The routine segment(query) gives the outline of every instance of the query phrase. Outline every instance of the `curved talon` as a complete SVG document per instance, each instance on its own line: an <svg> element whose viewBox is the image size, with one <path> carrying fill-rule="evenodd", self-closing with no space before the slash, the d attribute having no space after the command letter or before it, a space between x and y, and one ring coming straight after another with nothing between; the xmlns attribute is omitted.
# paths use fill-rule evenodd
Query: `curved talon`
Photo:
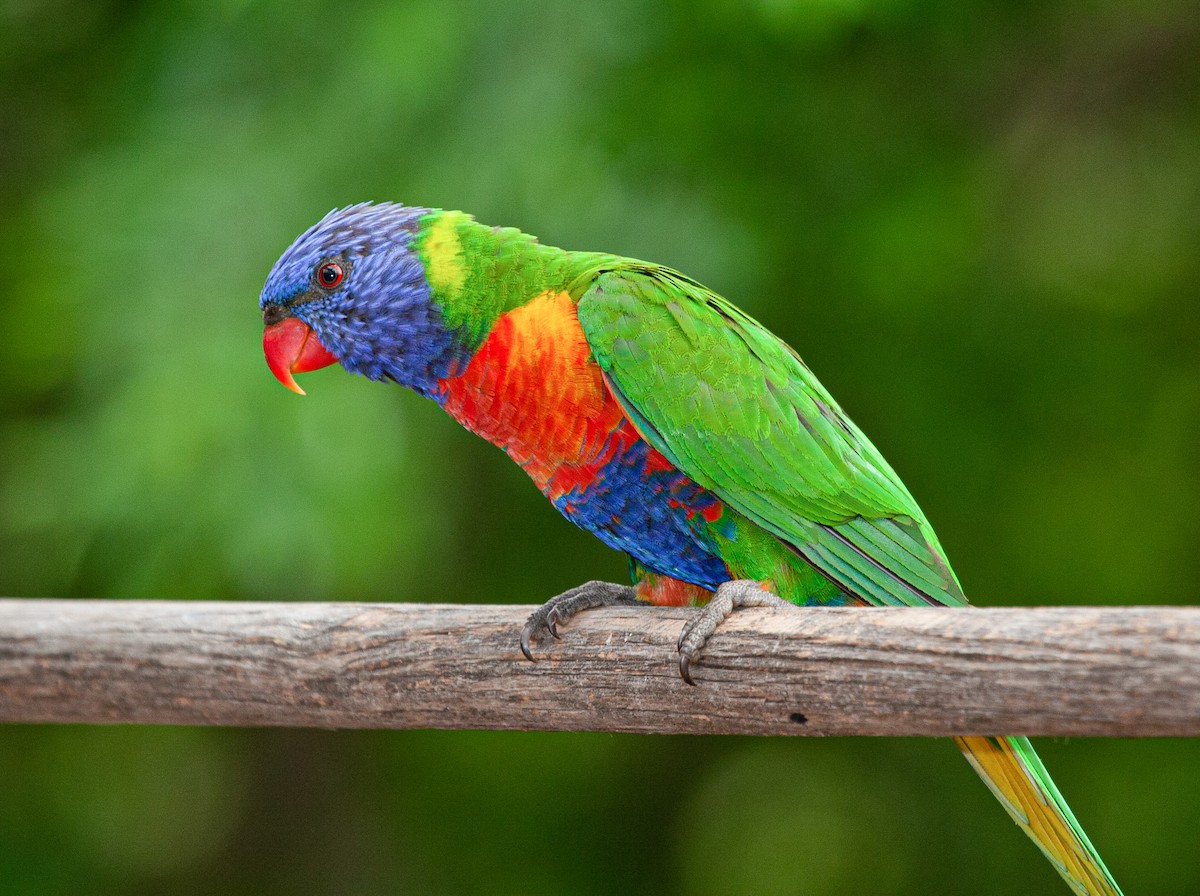
<svg viewBox="0 0 1200 896"><path fill-rule="evenodd" d="M689 655L681 652L679 662L679 672L684 681L690 686L697 686L690 674L690 660Z"/></svg>
<svg viewBox="0 0 1200 896"><path fill-rule="evenodd" d="M526 659L532 662L537 662L532 654L529 639L533 632L531 626L527 625L522 630L520 637L520 649Z"/></svg>
<svg viewBox="0 0 1200 896"><path fill-rule="evenodd" d="M550 611L545 622L545 627L554 638L560 640L562 637L558 631L557 626L559 621L557 608Z"/></svg>

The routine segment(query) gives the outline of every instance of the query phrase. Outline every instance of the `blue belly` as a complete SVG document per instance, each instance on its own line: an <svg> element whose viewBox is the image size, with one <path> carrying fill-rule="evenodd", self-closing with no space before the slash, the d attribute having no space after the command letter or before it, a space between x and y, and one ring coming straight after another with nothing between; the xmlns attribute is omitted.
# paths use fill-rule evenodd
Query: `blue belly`
<svg viewBox="0 0 1200 896"><path fill-rule="evenodd" d="M720 500L674 468L653 467L649 462L651 448L640 438L602 467L596 477L585 486L567 492L552 502L571 522L592 533L612 548L629 553L647 569L714 590L719 584L732 578L726 565L718 556L713 536L714 529L730 536L733 527L722 525Z"/></svg>

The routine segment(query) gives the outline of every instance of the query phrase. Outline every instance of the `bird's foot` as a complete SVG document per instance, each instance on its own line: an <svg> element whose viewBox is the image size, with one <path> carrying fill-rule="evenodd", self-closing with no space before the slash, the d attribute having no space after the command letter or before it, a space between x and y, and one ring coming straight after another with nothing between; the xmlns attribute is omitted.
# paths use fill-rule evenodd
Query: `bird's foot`
<svg viewBox="0 0 1200 896"><path fill-rule="evenodd" d="M720 585L712 598L682 630L677 645L680 675L690 686L695 684L690 674L690 667L710 637L735 609L749 607L795 608L794 604L770 592L759 582L752 580L731 580Z"/></svg>
<svg viewBox="0 0 1200 896"><path fill-rule="evenodd" d="M565 623L581 611L604 606L618 606L639 605L633 587L600 581L590 581L552 598L531 614L520 634L520 648L525 657L532 662L531 642L536 643L548 634L556 638L560 637L557 630L558 625Z"/></svg>

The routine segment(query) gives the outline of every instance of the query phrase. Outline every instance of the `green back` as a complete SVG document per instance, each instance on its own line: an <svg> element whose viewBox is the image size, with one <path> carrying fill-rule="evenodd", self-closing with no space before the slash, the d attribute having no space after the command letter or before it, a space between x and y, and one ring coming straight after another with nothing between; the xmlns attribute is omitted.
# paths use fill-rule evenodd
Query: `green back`
<svg viewBox="0 0 1200 896"><path fill-rule="evenodd" d="M683 275L655 265L625 261L598 275L580 296L578 317L596 359L622 405L647 439L680 469L783 542L847 592L873 605L963 605L967 602L929 524L890 466L787 345L730 303Z"/></svg>

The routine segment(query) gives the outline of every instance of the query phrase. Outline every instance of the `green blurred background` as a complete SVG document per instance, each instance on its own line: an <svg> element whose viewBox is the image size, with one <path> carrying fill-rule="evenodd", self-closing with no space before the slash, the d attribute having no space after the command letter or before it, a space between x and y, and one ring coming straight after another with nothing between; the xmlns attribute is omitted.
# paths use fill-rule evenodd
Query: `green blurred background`
<svg viewBox="0 0 1200 896"><path fill-rule="evenodd" d="M23 1L0 6L0 243L0 595L47 596L535 602L588 578L622 579L626 562L559 518L515 466L415 396L331 370L308 376L306 400L282 390L262 363L257 295L270 265L296 234L332 207L371 198L467 209L487 223L515 225L555 245L626 253L679 267L741 304L794 344L898 469L933 521L971 598L982 605L1200 603L1200 305L1200 8L1194 3L909 2L605 3L297 2L270 9L241 1L150 4ZM466 732L341 732L10 726L0 730L0 892L7 893L1066 893L948 741L688 738ZM1195 741L1041 741L1045 761L1129 893L1200 893L1200 745Z"/></svg>

